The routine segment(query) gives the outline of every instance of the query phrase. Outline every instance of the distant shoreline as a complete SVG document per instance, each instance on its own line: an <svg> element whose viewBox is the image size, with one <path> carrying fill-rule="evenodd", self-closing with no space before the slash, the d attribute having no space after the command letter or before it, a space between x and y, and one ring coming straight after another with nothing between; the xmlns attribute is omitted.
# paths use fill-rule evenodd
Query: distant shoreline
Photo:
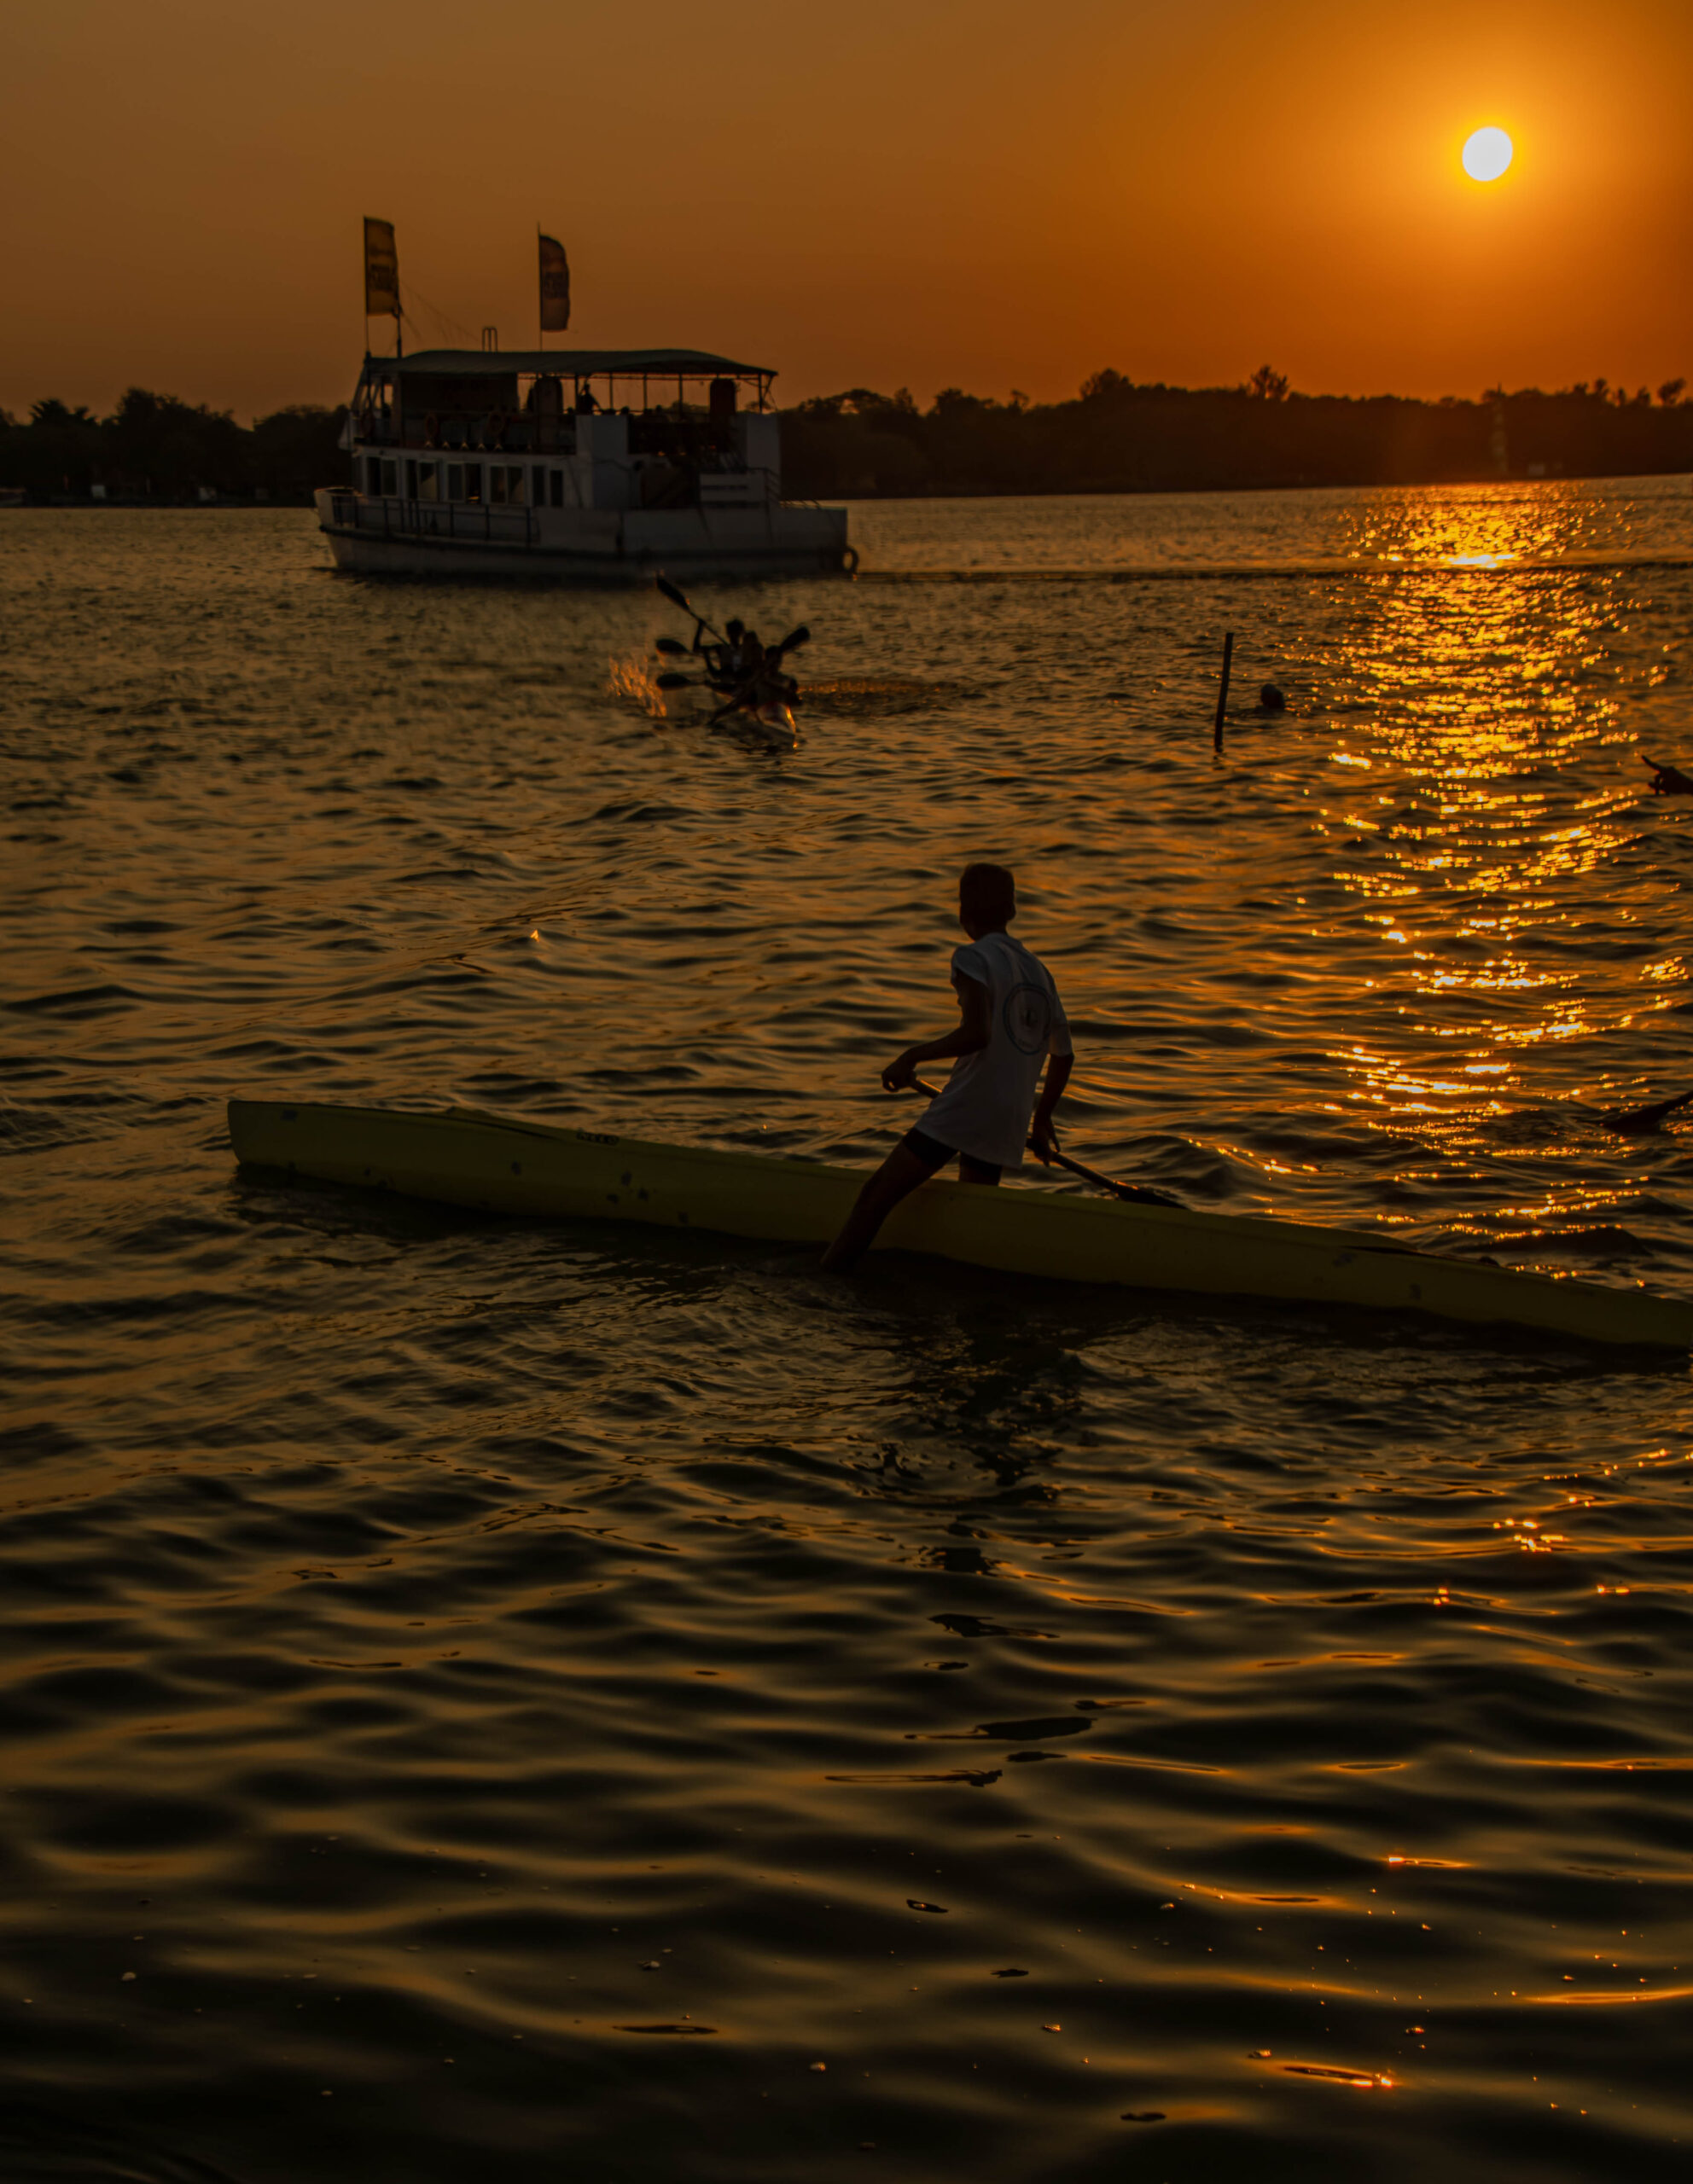
<svg viewBox="0 0 1693 2184"><path fill-rule="evenodd" d="M890 398L864 389L801 404L783 415L783 473L788 491L828 499L1294 490L1353 486L1452 485L1693 473L1693 407L1679 379L1629 396L1600 380L1548 394L1539 390L1490 393L1473 401L1302 397L1265 366L1243 387L1196 390L1134 384L1113 371L1095 375L1072 402L1033 406L1016 395L1004 404L947 389L923 412L904 391Z"/></svg>
<svg viewBox="0 0 1693 2184"><path fill-rule="evenodd" d="M938 487L915 492L843 491L830 497L848 505L992 501L1227 497L1230 495L1382 491L1439 491L1578 484L1622 484L1637 479L1685 477L1693 491L1693 462L1684 468L1530 476L1485 474L1414 479L1338 480L1298 479L1201 484L1006 488L993 486ZM289 495L108 495L97 498L87 494L0 496L0 517L9 512L135 512L221 514L276 510L310 511L314 504L310 491ZM1639 565L1688 566L1678 557L1649 553ZM1245 576L1260 572L1260 565L1247 563L1207 572ZM1364 566L1393 574L1396 564L1335 563L1335 573ZM1279 566L1265 564L1262 573L1281 573ZM1604 565L1620 565L1617 556L1607 555ZM1521 569L1541 565L1525 561L1511 565ZM1163 567L1130 573L1165 573ZM1545 565L1568 566L1568 558Z"/></svg>
<svg viewBox="0 0 1693 2184"><path fill-rule="evenodd" d="M1473 400L1304 396L1265 365L1243 386L1198 389L1135 383L1114 370L1092 375L1073 400L1034 405L1015 392L1004 401L946 388L923 410L904 388L890 396L860 387L780 411L784 497L829 502L1266 491L1378 486L1452 486L1693 473L1693 405L1682 379L1628 393L1600 380L1556 391L1489 392ZM93 506L97 486L109 506L308 506L314 490L346 482L346 409L294 405L240 427L229 414L131 387L109 418L44 399L22 423L0 412L0 493L9 504Z"/></svg>

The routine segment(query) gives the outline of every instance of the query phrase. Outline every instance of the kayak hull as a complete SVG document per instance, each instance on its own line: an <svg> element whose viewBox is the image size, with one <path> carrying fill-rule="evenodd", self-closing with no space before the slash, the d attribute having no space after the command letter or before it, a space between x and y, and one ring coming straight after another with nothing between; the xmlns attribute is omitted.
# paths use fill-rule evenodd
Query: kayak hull
<svg viewBox="0 0 1693 2184"><path fill-rule="evenodd" d="M889 1217L876 1246L922 1252L1008 1273L1164 1291L1419 1312L1474 1324L1507 1324L1603 1344L1693 1348L1693 1302L1413 1252L1357 1231L1092 1198L1053 1189L998 1189L935 1181L921 1188ZM429 1113L323 1104L232 1100L228 1108L231 1145L240 1161L340 1184L381 1189L487 1212L547 1218L600 1218L820 1247L838 1230L865 1176L821 1163L648 1141L457 1109Z"/></svg>

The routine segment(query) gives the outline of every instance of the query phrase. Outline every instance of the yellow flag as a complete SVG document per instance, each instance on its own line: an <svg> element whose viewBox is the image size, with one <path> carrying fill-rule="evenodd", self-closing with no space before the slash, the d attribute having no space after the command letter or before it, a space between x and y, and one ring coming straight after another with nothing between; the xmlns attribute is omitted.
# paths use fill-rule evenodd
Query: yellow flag
<svg viewBox="0 0 1693 2184"><path fill-rule="evenodd" d="M570 314L570 279L567 256L563 246L551 236L538 236L539 269L540 328L542 331L563 331L568 328Z"/></svg>
<svg viewBox="0 0 1693 2184"><path fill-rule="evenodd" d="M391 315L399 319L401 314L399 288L398 262L393 224L390 222L366 218L364 222L366 316Z"/></svg>

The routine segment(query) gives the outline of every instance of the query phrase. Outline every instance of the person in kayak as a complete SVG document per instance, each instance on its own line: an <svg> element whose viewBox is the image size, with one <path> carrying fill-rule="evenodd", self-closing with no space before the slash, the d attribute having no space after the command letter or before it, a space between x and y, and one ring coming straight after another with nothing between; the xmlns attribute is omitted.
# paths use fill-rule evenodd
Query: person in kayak
<svg viewBox="0 0 1693 2184"><path fill-rule="evenodd" d="M726 624L724 641L710 643L703 642L704 623L696 622L692 650L703 659L710 680L719 688L731 688L745 681L751 671L749 665L749 646L757 649L760 659L763 656L755 633L750 633L738 619L731 619Z"/></svg>
<svg viewBox="0 0 1693 2184"><path fill-rule="evenodd" d="M952 1032L908 1048L882 1071L882 1083L892 1092L908 1087L922 1062L956 1057L957 1065L919 1126L912 1128L862 1188L852 1212L823 1258L825 1270L850 1272L867 1250L888 1215L912 1191L957 1158L962 1182L997 1186L1005 1168L1017 1166L1030 1137L1038 1151L1053 1144L1053 1116L1073 1069L1073 1051L1068 1021L1054 982L1045 967L1005 929L1016 914L1014 874L997 863L974 863L965 868L959 884L959 921L969 939L952 957L951 978L958 996L961 1021Z"/></svg>

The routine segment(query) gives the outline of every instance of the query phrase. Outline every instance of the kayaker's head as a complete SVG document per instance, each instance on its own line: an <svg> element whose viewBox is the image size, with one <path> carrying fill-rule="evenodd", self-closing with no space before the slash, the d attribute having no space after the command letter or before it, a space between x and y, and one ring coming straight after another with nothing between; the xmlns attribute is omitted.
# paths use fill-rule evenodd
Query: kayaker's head
<svg viewBox="0 0 1693 2184"><path fill-rule="evenodd" d="M730 644L738 644L744 636L745 625L740 619L732 619L726 624L726 636Z"/></svg>
<svg viewBox="0 0 1693 2184"><path fill-rule="evenodd" d="M1266 683L1260 688L1259 700L1260 708L1265 712L1281 712L1285 709L1286 702L1285 695L1278 687L1270 683Z"/></svg>
<svg viewBox="0 0 1693 2184"><path fill-rule="evenodd" d="M977 863L965 868L959 883L959 922L972 939L977 939L990 932L1004 931L1016 914L1014 874L1007 868L996 863Z"/></svg>

